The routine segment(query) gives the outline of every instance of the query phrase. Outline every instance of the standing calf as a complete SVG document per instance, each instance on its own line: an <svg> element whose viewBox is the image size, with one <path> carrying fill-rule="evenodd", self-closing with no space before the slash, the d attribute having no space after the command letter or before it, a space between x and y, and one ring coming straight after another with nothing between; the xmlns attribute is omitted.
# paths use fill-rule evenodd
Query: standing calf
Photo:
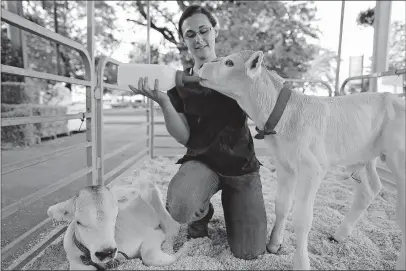
<svg viewBox="0 0 406 271"><path fill-rule="evenodd" d="M293 269L310 269L307 245L308 235L312 225L314 200L321 182L330 166L339 165L347 166L360 175L361 182L356 184L356 192L352 206L333 236L336 241L342 241L349 235L357 222L380 190L382 186L376 170L376 161L379 156L385 157L387 165L396 178L397 194L396 212L398 224L402 233L402 243L401 250L395 269L406 270L405 255L406 233L405 220L405 101L394 95L387 93L366 93L335 97L325 97L309 96L283 88L283 78L263 67L263 52L242 51L203 65L199 72L204 87L208 87L236 100L240 106L253 121L260 131L268 130L267 125L276 120L267 121L273 111L280 93L285 92L288 101L282 115L276 121L273 133L266 133L264 138L275 158L278 176L275 208L276 219L267 248L269 252L276 253L282 244L287 217L294 198L295 202L292 215L296 240L296 248L293 258Z"/></svg>

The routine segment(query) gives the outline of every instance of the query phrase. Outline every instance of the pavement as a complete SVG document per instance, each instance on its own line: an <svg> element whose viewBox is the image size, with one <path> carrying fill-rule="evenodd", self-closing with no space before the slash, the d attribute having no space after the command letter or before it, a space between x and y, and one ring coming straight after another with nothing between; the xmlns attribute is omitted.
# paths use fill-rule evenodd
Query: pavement
<svg viewBox="0 0 406 271"><path fill-rule="evenodd" d="M86 150L84 148L68 154L1 176L1 209L44 188L65 177L86 167ZM5 218L1 222L1 247L3 247L48 217L46 211L49 206L68 199L86 185L86 176L77 180ZM140 140L146 137L146 127L136 123L145 120L144 112L132 109L122 110L106 110L104 117L104 154L109 153L126 144ZM86 141L86 132L81 132L67 136L59 137L53 140L46 140L40 144L29 147L2 149L1 166L45 154L61 148L65 148ZM109 172L127 159L133 156L146 146L146 139L145 144L141 144L128 148L123 152L105 161L105 174ZM2 262L2 269L5 267Z"/></svg>

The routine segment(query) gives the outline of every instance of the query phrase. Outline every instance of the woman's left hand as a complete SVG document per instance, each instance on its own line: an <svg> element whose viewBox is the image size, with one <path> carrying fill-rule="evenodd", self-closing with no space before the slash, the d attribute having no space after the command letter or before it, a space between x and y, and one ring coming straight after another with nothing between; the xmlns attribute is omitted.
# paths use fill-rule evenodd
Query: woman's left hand
<svg viewBox="0 0 406 271"><path fill-rule="evenodd" d="M148 77L144 77L146 78L140 78L138 82L138 89L131 85L129 85L129 87L135 94L139 94L151 99L161 105L162 102L168 97L165 93L160 91L159 88L159 80L157 79L155 80L154 89L150 90L148 82Z"/></svg>

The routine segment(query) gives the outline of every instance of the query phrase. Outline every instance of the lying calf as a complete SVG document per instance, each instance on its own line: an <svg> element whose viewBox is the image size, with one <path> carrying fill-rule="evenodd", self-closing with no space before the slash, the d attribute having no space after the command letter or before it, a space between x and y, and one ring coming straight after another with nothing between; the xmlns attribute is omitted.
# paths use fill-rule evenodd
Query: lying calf
<svg viewBox="0 0 406 271"><path fill-rule="evenodd" d="M56 220L70 222L64 237L64 247L71 270L103 270L116 266L120 259L136 258L140 257L145 265L159 266L172 264L176 260L175 256L164 253L161 249L161 245L165 239L174 238L178 233L180 225L173 219L163 206L157 188L151 183L141 183L138 188L133 186L114 187L110 188L102 186L92 186L84 188L75 196L68 200L49 207L48 215Z"/></svg>
<svg viewBox="0 0 406 271"><path fill-rule="evenodd" d="M294 269L310 269L307 245L308 235L312 225L313 207L317 190L329 167L333 165L347 165L361 177L361 183L355 183L356 191L352 207L333 236L336 241L342 241L349 235L357 222L382 187L381 182L376 171L376 159L380 156L386 158L386 164L396 177L397 193L397 204L396 209L397 221L402 233L402 244L396 267L400 270L406 270L405 255L406 232L405 222L405 101L394 95L387 93L366 93L335 97L324 97L310 96L295 92L283 87L283 79L274 73L268 71L262 66L263 52L242 51L203 65L199 72L202 86L214 89L225 95L234 98L256 125L259 132L259 138L264 138L275 158L278 176L276 198L276 220L266 249L274 254L278 251L283 240L286 220L294 198L295 202L292 216L296 238L296 248L293 258Z"/></svg>

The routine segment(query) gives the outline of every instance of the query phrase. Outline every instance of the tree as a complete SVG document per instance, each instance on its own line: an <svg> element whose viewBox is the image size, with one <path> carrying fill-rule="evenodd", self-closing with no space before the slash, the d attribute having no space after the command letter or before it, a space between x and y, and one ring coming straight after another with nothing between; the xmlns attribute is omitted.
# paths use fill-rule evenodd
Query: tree
<svg viewBox="0 0 406 271"><path fill-rule="evenodd" d="M389 70L405 68L406 64L406 46L405 27L405 23L398 21L393 21L391 24L388 45L388 66ZM364 11L360 12L357 18L357 24L366 27L374 27L375 8Z"/></svg>
<svg viewBox="0 0 406 271"><path fill-rule="evenodd" d="M22 68L23 66L23 61L22 56L20 51L13 47L11 41L8 39L7 34L6 28L2 28L1 31L1 64ZM1 81L4 82L9 81L18 82L22 82L24 78L25 77L17 75L5 74L1 73Z"/></svg>
<svg viewBox="0 0 406 271"><path fill-rule="evenodd" d="M41 1L23 1L24 13L25 18L46 28L71 39L81 44L86 44L87 40L86 13L86 1L65 1L43 0ZM58 72L56 50L59 54L61 75L72 77L79 79L83 79L85 70L83 61L77 52L65 46L61 46L57 49L54 43L27 32L28 60L30 68L39 71L54 73ZM112 52L117 47L118 42L112 33L115 29L116 14L114 10L114 4L107 1L95 1L95 56ZM70 84L66 85L70 88Z"/></svg>
<svg viewBox="0 0 406 271"><path fill-rule="evenodd" d="M318 30L310 23L315 19L316 9L313 3L301 3L285 4L279 1L259 1L254 4L248 3L245 1L236 6L229 3L227 8L220 8L221 13L217 16L223 18L224 28L220 30L219 46L222 50L222 55L244 49L261 50L265 53L266 64L268 68L274 70L283 77L295 78L299 78L309 69L310 61L316 56L318 47L309 43L310 40L314 40L318 38Z"/></svg>
<svg viewBox="0 0 406 271"><path fill-rule="evenodd" d="M147 63L147 44L145 43L135 42L130 43L134 46L133 50L129 53L129 56L130 62L135 63ZM154 64L158 64L159 63L160 55L157 47L150 45L150 57L151 55L150 63Z"/></svg>
<svg viewBox="0 0 406 271"><path fill-rule="evenodd" d="M397 69L401 69L406 67L406 44L405 23L398 21L394 21L391 25L390 35L388 47L389 48L388 53L388 60L389 64L388 65L390 70Z"/></svg>
<svg viewBox="0 0 406 271"><path fill-rule="evenodd" d="M319 48L317 54L313 60L309 62L310 67L309 68L304 75L305 78L312 79L316 79L326 81L330 86L334 86L337 64L337 57L336 53L328 49ZM317 85L309 84L306 90L312 92L316 92L321 86L324 90L326 88L318 84ZM329 91L326 89L326 95Z"/></svg>
<svg viewBox="0 0 406 271"><path fill-rule="evenodd" d="M150 1L151 28L161 33L168 46L170 44L176 48L179 54L179 58L184 68L189 67L193 65L192 59L189 54L186 46L182 43L178 34L178 30L174 18L179 17L181 11L185 9L186 7L185 1L177 1L179 8L176 12L171 12L162 2L154 1L155 2ZM127 21L135 23L137 25L147 26L147 1L125 1L118 3L126 10L130 9L134 10L134 14L133 18L128 18Z"/></svg>
<svg viewBox="0 0 406 271"><path fill-rule="evenodd" d="M217 41L218 55L223 55L243 49L260 50L264 51L268 68L272 69L282 76L300 78L309 68L309 63L318 52L318 47L308 41L318 39L318 30L312 23L315 19L316 9L313 2L285 4L279 1L257 1L253 2L243 1L198 1L198 3L204 5L216 15L220 22L220 31ZM193 64L179 36L176 23L182 11L195 1L177 1L177 12L169 11L166 2L150 2L151 29L159 32L166 41L176 47L181 58L182 63L185 68ZM121 2L127 9L134 8L134 17L127 20L139 25L146 25L146 1Z"/></svg>

